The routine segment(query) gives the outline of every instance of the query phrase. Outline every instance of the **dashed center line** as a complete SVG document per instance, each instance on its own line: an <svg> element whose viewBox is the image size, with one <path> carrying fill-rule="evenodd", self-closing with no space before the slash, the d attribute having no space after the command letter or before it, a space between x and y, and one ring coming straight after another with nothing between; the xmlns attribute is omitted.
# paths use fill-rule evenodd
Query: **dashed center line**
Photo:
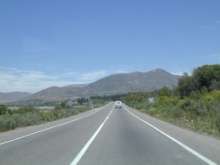
<svg viewBox="0 0 220 165"><path fill-rule="evenodd" d="M113 111L112 109L107 116L95 132L92 136L87 142L77 155L70 164L71 165L77 165L83 156L89 148L91 144L92 144L96 137L99 133L103 127L104 125L110 117Z"/></svg>

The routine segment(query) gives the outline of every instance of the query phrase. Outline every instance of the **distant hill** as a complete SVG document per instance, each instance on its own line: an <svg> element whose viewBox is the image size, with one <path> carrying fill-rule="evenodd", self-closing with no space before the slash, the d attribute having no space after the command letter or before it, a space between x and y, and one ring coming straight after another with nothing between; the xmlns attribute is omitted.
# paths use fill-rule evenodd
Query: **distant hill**
<svg viewBox="0 0 220 165"><path fill-rule="evenodd" d="M26 97L32 95L29 93L21 92L17 92L3 93L0 92L0 104L5 103L7 103L17 101L22 99Z"/></svg>
<svg viewBox="0 0 220 165"><path fill-rule="evenodd" d="M177 86L179 76L170 73L164 70L160 69L156 69L148 72L139 72L127 73L115 74L108 76L90 84L86 85L74 85L62 87L51 87L46 89L24 98L19 101L25 103L30 103L39 102L37 103L45 102L62 101L71 98L80 97L99 96L108 95L125 94L129 92L141 92L145 91L146 92L156 90L166 86L170 88Z"/></svg>
<svg viewBox="0 0 220 165"><path fill-rule="evenodd" d="M72 86L58 87L51 87L36 93L32 95L27 98L24 99L27 100L37 100L54 101L65 100L71 98L77 97L78 96L82 96L83 94L84 88L87 86L83 85L70 85Z"/></svg>
<svg viewBox="0 0 220 165"><path fill-rule="evenodd" d="M87 91L88 96L89 95L110 95L121 94L125 94L129 92L135 92L146 91L146 92L155 90L166 86L167 87L171 88L176 86L178 82L178 76L172 74L165 71L165 70L160 69L156 69L148 72L139 72L127 73L111 75L93 83L89 84Z"/></svg>

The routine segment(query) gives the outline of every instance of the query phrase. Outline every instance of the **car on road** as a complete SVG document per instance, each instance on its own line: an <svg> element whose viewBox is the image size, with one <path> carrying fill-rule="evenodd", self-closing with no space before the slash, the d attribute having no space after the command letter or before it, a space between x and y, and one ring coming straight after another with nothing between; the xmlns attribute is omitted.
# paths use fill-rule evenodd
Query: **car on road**
<svg viewBox="0 0 220 165"><path fill-rule="evenodd" d="M120 101L116 101L114 106L116 110L117 109L121 109L122 107L122 102Z"/></svg>

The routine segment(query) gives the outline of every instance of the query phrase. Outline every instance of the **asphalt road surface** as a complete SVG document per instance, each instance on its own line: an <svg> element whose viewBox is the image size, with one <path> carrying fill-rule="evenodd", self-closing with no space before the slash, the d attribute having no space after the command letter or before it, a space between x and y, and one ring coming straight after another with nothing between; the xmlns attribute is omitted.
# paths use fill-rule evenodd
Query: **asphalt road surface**
<svg viewBox="0 0 220 165"><path fill-rule="evenodd" d="M176 165L214 165L220 163L220 144L219 140L201 135L198 135L189 131L173 126L135 111L129 108L125 105L120 109L114 109L114 104L110 103L104 107L87 112L65 119L41 125L24 128L0 134L0 165L87 165ZM205 140L204 144L201 140Z"/></svg>

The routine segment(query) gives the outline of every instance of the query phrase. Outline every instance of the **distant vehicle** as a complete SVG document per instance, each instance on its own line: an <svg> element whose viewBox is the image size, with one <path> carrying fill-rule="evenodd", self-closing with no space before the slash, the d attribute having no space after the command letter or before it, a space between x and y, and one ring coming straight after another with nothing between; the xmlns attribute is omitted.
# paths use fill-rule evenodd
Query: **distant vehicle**
<svg viewBox="0 0 220 165"><path fill-rule="evenodd" d="M117 109L121 109L122 107L122 102L120 101L116 101L114 106L116 110Z"/></svg>

